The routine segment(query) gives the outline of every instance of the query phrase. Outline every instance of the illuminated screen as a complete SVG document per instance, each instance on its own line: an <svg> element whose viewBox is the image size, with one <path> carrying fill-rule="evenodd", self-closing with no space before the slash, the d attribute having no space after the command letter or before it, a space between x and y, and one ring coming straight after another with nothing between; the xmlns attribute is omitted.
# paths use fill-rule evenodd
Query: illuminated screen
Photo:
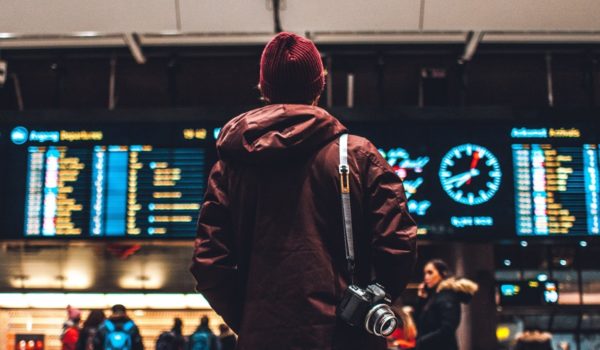
<svg viewBox="0 0 600 350"><path fill-rule="evenodd" d="M532 144L513 144L513 151L517 234L522 235L583 235L587 234L596 235L600 234L600 228L598 208L599 201L598 152L598 145L589 144L578 146L557 146L550 144L530 143Z"/></svg>
<svg viewBox="0 0 600 350"><path fill-rule="evenodd" d="M559 298L558 283L555 281L545 281L530 280L511 283L502 283L498 285L498 289L500 300L500 304L504 306L528 306L551 305L557 304Z"/></svg>
<svg viewBox="0 0 600 350"><path fill-rule="evenodd" d="M600 154L597 137L590 127L527 128L497 123L447 123L432 123L428 126L416 125L382 125L375 129L371 126L365 126L361 129L379 148L381 154L403 180L408 199L408 208L419 224L419 233L433 235L437 234L462 235L482 238L526 236L599 235L599 207L600 191L599 165Z"/></svg>
<svg viewBox="0 0 600 350"><path fill-rule="evenodd" d="M467 124L461 125L441 123L427 126L382 126L377 130L371 130L367 137L376 144L381 154L403 180L408 200L408 208L419 224L419 234L460 236L467 235L484 239L496 237L513 230L512 226L510 165L511 161L506 141L493 136L498 127Z"/></svg>
<svg viewBox="0 0 600 350"><path fill-rule="evenodd" d="M8 232L20 232L23 237L71 237L75 238L100 237L132 238L139 237L190 237L195 235L195 224L204 194L207 176L214 159L214 141L211 128L138 125L124 125L116 127L55 128L17 126L10 129L8 150L12 166L8 176L11 187L3 198L22 199L22 202L4 203L11 219Z"/></svg>
<svg viewBox="0 0 600 350"><path fill-rule="evenodd" d="M2 215L1 238L104 237L115 238L194 237L195 223L203 198L208 174L216 159L215 142L220 124L154 122L89 125L59 124L33 125L0 125L0 147L7 170L0 171L0 208ZM497 121L448 121L422 122L347 123L351 133L369 138L403 181L408 199L408 208L417 221L420 234L430 237L464 237L483 240L535 236L580 236L600 234L599 212L600 188L600 139L589 125L548 126L536 127L509 124Z"/></svg>

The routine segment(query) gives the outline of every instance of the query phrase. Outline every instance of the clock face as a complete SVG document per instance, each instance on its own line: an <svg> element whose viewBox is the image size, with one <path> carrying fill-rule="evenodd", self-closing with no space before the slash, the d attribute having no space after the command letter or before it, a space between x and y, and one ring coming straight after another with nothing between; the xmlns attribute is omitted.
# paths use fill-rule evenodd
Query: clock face
<svg viewBox="0 0 600 350"><path fill-rule="evenodd" d="M442 158L439 174L441 184L445 192L454 200L459 203L472 206L484 203L491 199L499 189L501 182L502 174L498 160L494 154L484 147L473 144L464 144L453 148Z"/></svg>

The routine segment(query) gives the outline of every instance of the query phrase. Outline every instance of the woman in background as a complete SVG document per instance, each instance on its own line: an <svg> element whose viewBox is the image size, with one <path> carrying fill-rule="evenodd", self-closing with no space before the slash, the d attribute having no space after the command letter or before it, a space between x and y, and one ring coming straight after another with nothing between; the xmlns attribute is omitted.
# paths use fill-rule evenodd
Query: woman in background
<svg viewBox="0 0 600 350"><path fill-rule="evenodd" d="M85 321L82 328L80 332L78 342L77 340L76 350L93 350L93 341L100 326L104 321L106 317L102 310L92 310Z"/></svg>
<svg viewBox="0 0 600 350"><path fill-rule="evenodd" d="M455 332L460 323L461 313L460 303L469 303L478 288L477 284L467 279L458 279L451 276L448 266L444 261L436 259L428 262L424 269L424 281L419 287L418 295L420 300L417 306L416 315L418 335L416 350L459 350Z"/></svg>

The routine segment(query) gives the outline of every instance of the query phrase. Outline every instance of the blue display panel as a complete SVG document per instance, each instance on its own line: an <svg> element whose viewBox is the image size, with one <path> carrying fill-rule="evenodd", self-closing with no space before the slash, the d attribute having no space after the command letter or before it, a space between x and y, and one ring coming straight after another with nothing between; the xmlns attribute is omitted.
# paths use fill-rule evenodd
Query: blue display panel
<svg viewBox="0 0 600 350"><path fill-rule="evenodd" d="M590 164L590 159L586 156L585 147L556 147L549 144L513 144L514 174L516 185L515 195L517 231L518 235L536 235L581 234L594 233L589 224L591 218L588 214L591 207L586 204L590 182L588 177ZM597 167L593 164L592 170L597 174Z"/></svg>
<svg viewBox="0 0 600 350"><path fill-rule="evenodd" d="M379 146L382 155L404 181L409 209L419 224L421 234L477 237L482 238L503 238L523 236L573 236L598 235L600 227L599 212L600 190L599 147L592 127L544 128L513 127L505 124L476 125L462 124L416 126L409 128L388 126L366 135Z"/></svg>
<svg viewBox="0 0 600 350"><path fill-rule="evenodd" d="M598 204L600 198L599 181L598 144L586 142L595 141L589 137L585 138L580 129L575 128L559 129L547 128L529 129L513 129L512 135L513 141L524 140L529 142L512 144L514 183L514 195L516 234L522 236L571 236L598 235L600 231Z"/></svg>
<svg viewBox="0 0 600 350"><path fill-rule="evenodd" d="M559 297L558 283L555 281L547 281L530 280L526 281L519 281L511 283L504 282L497 285L499 291L500 305L505 306L531 306L554 305L558 303Z"/></svg>
<svg viewBox="0 0 600 350"><path fill-rule="evenodd" d="M600 230L600 166L599 162L600 156L600 147L597 145L584 145L584 174L586 198L587 219L588 233L594 235L600 235Z"/></svg>
<svg viewBox="0 0 600 350"><path fill-rule="evenodd" d="M98 127L90 131L70 127L54 131L48 128L15 126L11 129L9 153L14 166L8 175L11 186L2 202L13 201L7 216L23 220L6 220L2 229L12 237L41 238L69 237L74 238L106 237L111 238L160 237L194 237L195 224L204 194L208 172L215 159L211 128L191 128L161 125L161 127L126 125L121 127Z"/></svg>
<svg viewBox="0 0 600 350"><path fill-rule="evenodd" d="M441 124L439 125L420 125L411 127L397 126L384 128L366 135L371 140L380 148L380 152L403 181L408 199L408 208L419 224L419 234L432 236L475 237L485 239L492 239L513 231L511 204L511 180L505 175L510 173L510 156L506 151L506 141L492 135L497 132L498 126L485 127L466 124Z"/></svg>
<svg viewBox="0 0 600 350"><path fill-rule="evenodd" d="M208 173L216 160L215 143L221 125L139 124L124 123L117 125L85 126L63 125L0 125L0 149L10 170L0 172L0 207L2 218L0 238L81 238L194 237L195 222L203 199ZM408 208L419 225L418 233L432 237L465 237L485 240L537 236L600 236L600 140L594 129L588 125L562 128L531 128L501 123L438 122L424 123L348 124L351 133L369 138L405 185Z"/></svg>

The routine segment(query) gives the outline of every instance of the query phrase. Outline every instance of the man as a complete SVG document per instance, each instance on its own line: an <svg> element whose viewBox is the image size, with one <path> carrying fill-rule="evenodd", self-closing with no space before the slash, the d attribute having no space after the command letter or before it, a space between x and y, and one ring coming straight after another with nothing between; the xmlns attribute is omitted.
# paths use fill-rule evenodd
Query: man
<svg viewBox="0 0 600 350"><path fill-rule="evenodd" d="M170 331L165 331L160 334L156 342L155 350L187 350L186 341L183 335L183 322L181 318L174 318L174 322L173 326Z"/></svg>
<svg viewBox="0 0 600 350"><path fill-rule="evenodd" d="M209 327L209 319L206 315L201 318L200 324L196 330L189 338L189 350L221 350L220 342L219 338L215 335Z"/></svg>
<svg viewBox="0 0 600 350"><path fill-rule="evenodd" d="M324 87L325 73L319 52L311 41L290 33L280 33L266 45L261 58L259 87L267 106L243 114L228 122L222 130L217 141L219 160L212 169L198 223L195 253L191 270L197 281L197 288L238 335L238 349L385 349L385 340L370 335L362 328L350 327L336 317L336 308L351 280L346 264L339 180L339 137L348 131L338 120L316 105ZM356 284L363 288L373 281L380 282L394 298L402 292L412 271L415 258L416 225L408 212L404 190L400 179L368 140L350 135L348 142L351 200L356 256Z"/></svg>
<svg viewBox="0 0 600 350"><path fill-rule="evenodd" d="M237 339L235 335L226 324L220 324L219 326L219 330L220 332L219 337L221 344L221 350L235 350L237 342Z"/></svg>
<svg viewBox="0 0 600 350"><path fill-rule="evenodd" d="M94 339L94 350L143 350L144 348L139 330L133 321L127 316L127 312L125 306L119 304L112 306L112 314L100 327Z"/></svg>

